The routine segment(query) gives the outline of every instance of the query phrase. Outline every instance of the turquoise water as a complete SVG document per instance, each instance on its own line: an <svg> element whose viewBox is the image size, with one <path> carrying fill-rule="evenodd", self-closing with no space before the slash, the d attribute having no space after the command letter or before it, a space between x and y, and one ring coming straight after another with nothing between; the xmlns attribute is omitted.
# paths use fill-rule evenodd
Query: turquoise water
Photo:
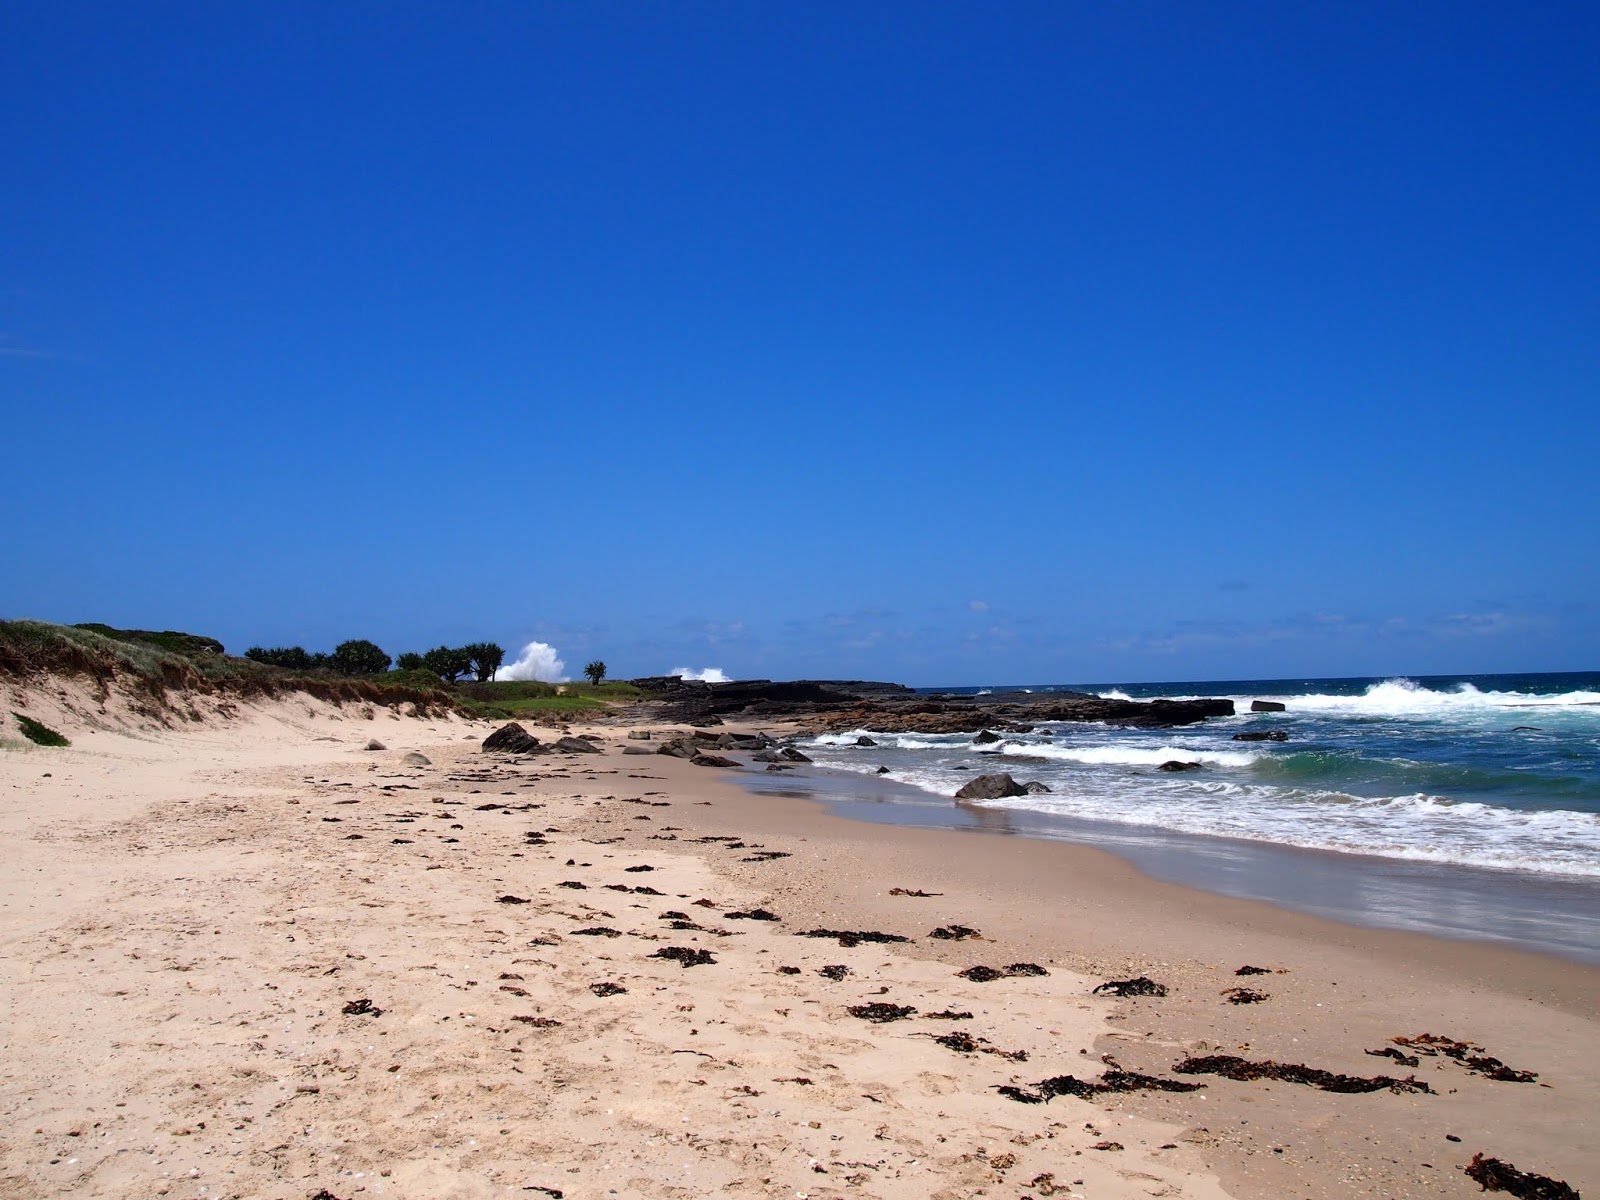
<svg viewBox="0 0 1600 1200"><path fill-rule="evenodd" d="M1242 681L1078 687L1107 696L1222 696L1234 699L1239 715L1172 730L1127 729L1097 724L1048 723L988 746L974 745L971 735L896 735L865 728L814 739L809 750L820 764L867 773L887 765L890 779L949 798L977 771L1002 771L1047 785L1051 792L991 802L988 807L1028 811L1099 823L1265 842L1282 846L1600 880L1600 674L1404 679ZM1245 731L1282 731L1286 742L1249 742L1233 740ZM1282 701L1285 713L1250 713L1251 700ZM1169 761L1200 764L1195 770L1169 774L1157 768ZM869 750L853 745L864 734L880 744Z"/></svg>
<svg viewBox="0 0 1600 1200"><path fill-rule="evenodd" d="M991 745L975 746L972 735L889 734L869 727L803 741L820 768L809 781L781 775L748 780L755 790L800 789L857 818L1069 840L1110 849L1158 877L1366 925L1509 943L1600 963L1600 673L1545 675L1249 681L938 689L963 693L1070 690L1134 698L1220 696L1234 699L1238 715L1178 730L1136 730L1096 724L1044 724ZM969 805L953 803L954 793L976 773L1001 771L1046 784L1051 792ZM1235 742L1235 733L1282 730L1284 742ZM1281 701L1285 713L1252 714L1255 699ZM1171 760L1201 764L1195 770L1169 774L1157 768ZM856 747L860 735L879 745Z"/></svg>

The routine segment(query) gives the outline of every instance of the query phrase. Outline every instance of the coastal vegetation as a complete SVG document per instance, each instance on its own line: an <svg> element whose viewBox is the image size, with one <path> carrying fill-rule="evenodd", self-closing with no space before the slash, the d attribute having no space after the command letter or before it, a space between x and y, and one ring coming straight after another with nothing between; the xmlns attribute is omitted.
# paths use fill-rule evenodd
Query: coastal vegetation
<svg viewBox="0 0 1600 1200"><path fill-rule="evenodd" d="M19 712L13 711L12 715L16 720L24 737L38 745L49 747L64 747L70 745L70 740L59 732Z"/></svg>
<svg viewBox="0 0 1600 1200"><path fill-rule="evenodd" d="M94 682L103 703L114 687L134 698L136 707L162 718L190 711L175 701L186 692L244 698L300 692L338 703L361 702L392 707L411 706L420 714L450 711L491 718L579 715L645 695L630 683L603 681L604 669L593 683L556 683L493 680L504 660L504 649L490 641L401 655L395 660L369 639L343 641L330 652L311 652L302 647L250 647L242 657L227 654L223 643L211 637L173 631L121 630L104 624L62 625L30 620L0 621L0 679L24 680L51 675L86 678Z"/></svg>

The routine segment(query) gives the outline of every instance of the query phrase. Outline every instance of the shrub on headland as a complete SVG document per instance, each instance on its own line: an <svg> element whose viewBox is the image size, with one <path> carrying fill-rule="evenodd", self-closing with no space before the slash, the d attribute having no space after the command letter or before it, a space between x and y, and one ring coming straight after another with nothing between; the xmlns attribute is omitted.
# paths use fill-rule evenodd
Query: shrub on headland
<svg viewBox="0 0 1600 1200"><path fill-rule="evenodd" d="M363 639L343 642L336 647L331 657L333 669L340 674L351 676L377 675L390 670L391 657L373 642Z"/></svg>
<svg viewBox="0 0 1600 1200"><path fill-rule="evenodd" d="M265 665L278 667L288 670L307 671L327 668L329 656L325 654L311 654L300 646L267 648L256 646L245 650L245 657Z"/></svg>

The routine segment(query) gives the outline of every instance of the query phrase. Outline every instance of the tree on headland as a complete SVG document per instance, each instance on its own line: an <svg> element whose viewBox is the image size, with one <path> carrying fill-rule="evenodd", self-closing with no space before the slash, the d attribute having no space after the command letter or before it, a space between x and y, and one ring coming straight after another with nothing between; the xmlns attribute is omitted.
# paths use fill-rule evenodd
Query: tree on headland
<svg viewBox="0 0 1600 1200"><path fill-rule="evenodd" d="M374 643L363 638L344 642L335 647L331 659L332 668L341 674L353 676L378 674L388 671L391 665L391 657Z"/></svg>
<svg viewBox="0 0 1600 1200"><path fill-rule="evenodd" d="M583 672L591 684L598 685L605 677L607 670L606 664L600 660L593 660L584 667Z"/></svg>
<svg viewBox="0 0 1600 1200"><path fill-rule="evenodd" d="M429 670L446 682L454 682L472 671L472 658L467 649L440 646L422 655L425 669Z"/></svg>
<svg viewBox="0 0 1600 1200"><path fill-rule="evenodd" d="M470 668L479 682L490 682L503 662L505 651L498 644L484 642L469 644L461 649L469 656Z"/></svg>
<svg viewBox="0 0 1600 1200"><path fill-rule="evenodd" d="M310 670L315 666L313 656L300 646L267 648L256 646L245 650L245 657L262 664L294 670Z"/></svg>
<svg viewBox="0 0 1600 1200"><path fill-rule="evenodd" d="M413 652L407 652L399 655L396 660L396 669L403 671L420 670L427 669L423 654Z"/></svg>

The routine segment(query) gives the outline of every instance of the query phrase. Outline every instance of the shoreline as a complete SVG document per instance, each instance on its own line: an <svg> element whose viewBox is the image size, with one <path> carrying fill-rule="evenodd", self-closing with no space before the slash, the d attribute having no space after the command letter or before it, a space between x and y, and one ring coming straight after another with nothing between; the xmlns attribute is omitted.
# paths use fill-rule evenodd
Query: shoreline
<svg viewBox="0 0 1600 1200"><path fill-rule="evenodd" d="M1215 895L1253 901L1363 929L1385 929L1468 943L1517 949L1600 967L1600 880L1368 855L1148 827L1070 819L1028 809L981 803L964 804L896 780L812 763L776 777L757 774L742 776L743 786L757 794L810 795L836 816L868 823L1016 837L1082 846L1114 855L1151 879Z"/></svg>
<svg viewBox="0 0 1600 1200"><path fill-rule="evenodd" d="M389 717L307 701L256 706L226 725L126 734L74 730L74 748L1 756L0 833L15 871L0 887L0 985L21 1019L4 1046L13 1070L0 1092L13 1134L0 1136L0 1195L238 1195L492 1195L530 1187L580 1195L958 1198L976 1195L1237 1198L1477 1195L1461 1168L1477 1150L1582 1188L1600 1179L1586 1119L1600 1101L1600 970L1549 957L1335 923L1151 880L1106 851L1040 840L868 824L827 813L816 800L754 795L728 774L662 755L626 756L623 724L587 726L603 752L518 759L480 753L486 723ZM1166 1080L1183 1056L1212 1053L1427 1080L1432 1094L1339 1095L1290 1084L1199 1078L1204 1088L1019 1104L996 1091L1066 1074L1093 1081L1113 1063ZM1526 1084L1487 1081L1450 1060L1424 1058L1415 1072L1366 1052L1422 1031L1468 1040L1540 1079ZM1097 983L1140 975L1169 986L1168 997L1118 1000L1092 994ZM850 947L798 935L814 927L887 931L911 941ZM1048 974L977 983L957 970L1035 962ZM911 1005L910 1018L877 1026L849 1016L850 1005ZM708 952L711 964L691 971L653 955L669 944ZM1220 992L1245 981L1269 995L1262 1004L1230 1005ZM973 1052L934 1043L952 1029L973 1035ZM940 941L930 931L959 924L982 936ZM369 999L382 1016L342 1014L353 999ZM1241 982L1233 972L1247 962L1271 973ZM942 1011L973 1013L958 1025L928 1019ZM668 910L691 916L667 933Z"/></svg>

